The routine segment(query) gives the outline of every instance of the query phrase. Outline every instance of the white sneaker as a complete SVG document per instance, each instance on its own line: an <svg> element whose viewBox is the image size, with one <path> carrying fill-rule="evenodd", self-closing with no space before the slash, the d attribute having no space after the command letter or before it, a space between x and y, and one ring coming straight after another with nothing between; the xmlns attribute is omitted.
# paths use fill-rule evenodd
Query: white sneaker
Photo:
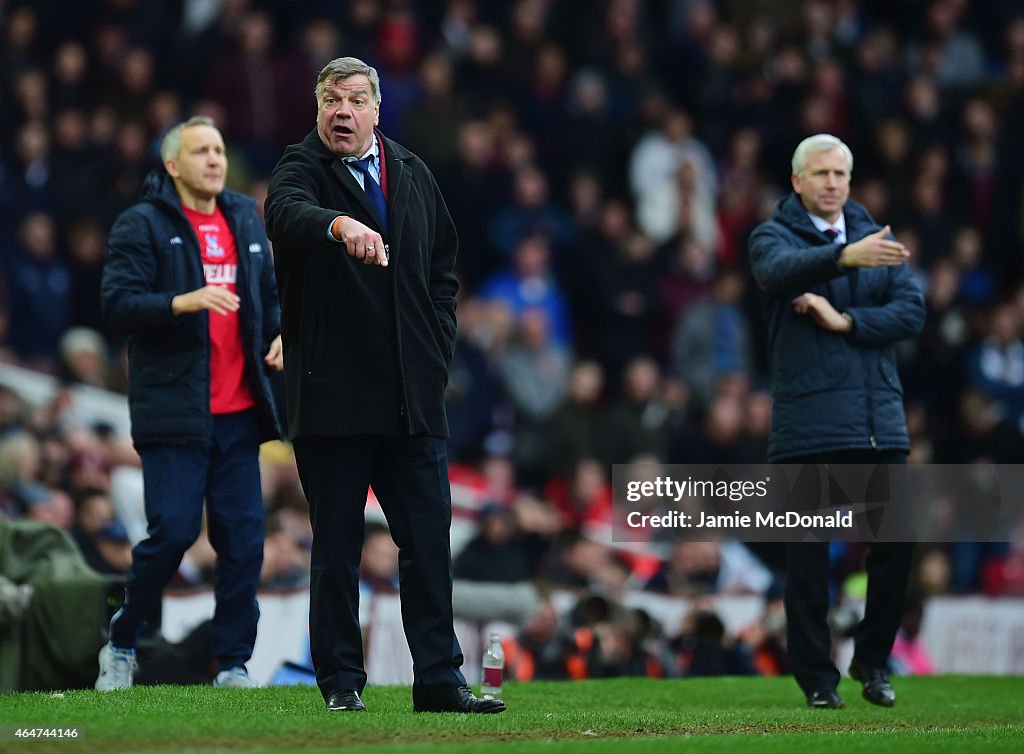
<svg viewBox="0 0 1024 754"><path fill-rule="evenodd" d="M256 688L257 684L251 679L244 667L235 667L219 672L213 680L213 686L224 688Z"/></svg>
<svg viewBox="0 0 1024 754"><path fill-rule="evenodd" d="M110 691L118 689L131 688L133 684L133 673L137 666L135 650L121 650L114 648L109 642L101 648L98 656L99 664L99 674L95 684L95 689L102 691Z"/></svg>

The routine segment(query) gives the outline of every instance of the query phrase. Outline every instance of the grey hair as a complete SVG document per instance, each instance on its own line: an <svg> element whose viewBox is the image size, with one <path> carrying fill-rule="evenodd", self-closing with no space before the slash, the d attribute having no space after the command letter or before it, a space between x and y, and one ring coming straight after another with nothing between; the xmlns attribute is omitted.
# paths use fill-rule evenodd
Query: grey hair
<svg viewBox="0 0 1024 754"><path fill-rule="evenodd" d="M194 116L185 121L177 124L167 131L162 141L160 151L161 158L164 163L169 159L178 155L181 148L182 133L186 128L203 125L216 128L214 120L207 116Z"/></svg>
<svg viewBox="0 0 1024 754"><path fill-rule="evenodd" d="M319 105L325 87L338 81L343 80L359 75L365 75L369 81L375 104L379 104L381 100L379 76L375 68L354 57L341 57L333 60L326 64L318 75L315 91L315 98Z"/></svg>
<svg viewBox="0 0 1024 754"><path fill-rule="evenodd" d="M841 150L846 158L848 173L852 174L853 164L853 154L849 147L840 139L830 134L822 133L805 138L796 148L792 158L792 171L794 175L800 174L806 168L808 152L826 152L836 150Z"/></svg>

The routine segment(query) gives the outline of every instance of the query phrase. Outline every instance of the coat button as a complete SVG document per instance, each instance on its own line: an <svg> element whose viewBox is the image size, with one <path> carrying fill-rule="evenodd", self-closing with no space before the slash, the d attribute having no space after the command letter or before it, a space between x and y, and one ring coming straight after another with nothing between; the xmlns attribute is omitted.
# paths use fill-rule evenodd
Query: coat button
<svg viewBox="0 0 1024 754"><path fill-rule="evenodd" d="M406 405L402 404L400 407L399 412L400 416L404 417L405 416L407 411L406 409Z"/></svg>

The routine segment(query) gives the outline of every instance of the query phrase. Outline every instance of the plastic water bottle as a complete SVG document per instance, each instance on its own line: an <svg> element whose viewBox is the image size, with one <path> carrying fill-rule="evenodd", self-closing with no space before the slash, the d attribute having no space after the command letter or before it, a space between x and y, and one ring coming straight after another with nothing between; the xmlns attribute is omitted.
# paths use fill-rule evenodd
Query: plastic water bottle
<svg viewBox="0 0 1024 754"><path fill-rule="evenodd" d="M499 633L491 633L488 645L482 659L482 670L481 697L485 699L502 699L502 688L504 664L504 655Z"/></svg>

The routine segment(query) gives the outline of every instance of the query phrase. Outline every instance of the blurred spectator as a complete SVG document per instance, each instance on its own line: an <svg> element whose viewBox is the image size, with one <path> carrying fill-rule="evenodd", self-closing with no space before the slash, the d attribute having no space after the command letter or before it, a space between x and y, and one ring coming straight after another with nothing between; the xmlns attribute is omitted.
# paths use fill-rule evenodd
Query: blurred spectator
<svg viewBox="0 0 1024 754"><path fill-rule="evenodd" d="M260 575L260 588L295 588L308 586L309 578L308 572L309 564L309 554L301 548L293 533L288 530L281 519L276 515L270 517L266 529L263 560Z"/></svg>
<svg viewBox="0 0 1024 754"><path fill-rule="evenodd" d="M719 380L724 376L733 374L748 375L752 370L751 343L747 324L739 305L744 293L744 282L737 272L723 269L716 277L711 297L696 303L685 311L679 322L672 348L672 361L677 374L685 380L700 405L709 405L716 392Z"/></svg>
<svg viewBox="0 0 1024 754"><path fill-rule="evenodd" d="M605 464L627 463L640 454L650 454L665 460L668 439L666 423L670 412L660 399L659 390L661 378L660 371L655 360L645 357L638 357L627 365L623 381L623 398L609 408L601 440L600 458Z"/></svg>
<svg viewBox="0 0 1024 754"><path fill-rule="evenodd" d="M517 321L527 309L537 308L543 310L547 316L550 333L555 345L564 346L570 342L570 324L566 299L551 271L550 244L544 235L529 235L516 242L513 266L489 278L480 288L480 296L486 300L497 300L505 303Z"/></svg>
<svg viewBox="0 0 1024 754"><path fill-rule="evenodd" d="M113 519L95 534L95 544L97 559L89 564L100 573L127 575L132 563L132 546L126 529L120 521Z"/></svg>
<svg viewBox="0 0 1024 754"><path fill-rule="evenodd" d="M604 467L594 458L585 458L580 460L570 475L553 477L544 488L544 494L557 511L563 529L579 529L592 532L598 527L609 527L612 523L612 490Z"/></svg>
<svg viewBox="0 0 1024 754"><path fill-rule="evenodd" d="M366 529L360 565L360 593L364 596L376 594L398 594L399 552L387 527L379 524L369 524Z"/></svg>
<svg viewBox="0 0 1024 754"><path fill-rule="evenodd" d="M24 500L27 506L27 513L26 518L51 525L70 533L74 519L74 509L69 495L61 490L49 489L42 485L33 484L29 487L22 488L25 493Z"/></svg>
<svg viewBox="0 0 1024 754"><path fill-rule="evenodd" d="M650 239L640 232L630 229L620 236L610 248L593 250L602 252L596 258L586 263L592 266L592 283L586 294L590 300L589 306L594 317L591 350L611 375L619 376L619 369L631 359L652 353L654 341L652 335L657 313L657 296L653 264L655 248Z"/></svg>
<svg viewBox="0 0 1024 754"><path fill-rule="evenodd" d="M105 344L101 335L96 331L83 327L68 329L61 337L58 346L61 359L60 370L61 377L69 382L88 385L100 388L109 388L111 384Z"/></svg>
<svg viewBox="0 0 1024 754"><path fill-rule="evenodd" d="M511 509L495 505L488 505L480 512L480 533L470 541L454 561L454 578L475 581L505 583L516 583L532 580L548 544L543 532L533 531L525 526L531 519L527 514L518 512L520 505L534 505L526 500Z"/></svg>
<svg viewBox="0 0 1024 754"><path fill-rule="evenodd" d="M572 632L564 625L556 609L549 600L540 602L535 612L522 628L517 636L508 638L502 642L505 658L505 667L508 678L520 682L534 680L565 680L582 677L585 670L585 661L580 655L578 646Z"/></svg>
<svg viewBox="0 0 1024 754"><path fill-rule="evenodd" d="M516 414L515 448L514 452L517 464L523 472L524 481L543 481L544 437L549 419L562 402L568 390L571 362L567 349L553 340L546 312L538 307L522 311L514 340L503 357L502 370L503 385Z"/></svg>
<svg viewBox="0 0 1024 754"><path fill-rule="evenodd" d="M951 565L947 555L941 547L926 547L918 554L914 577L916 589L925 597L946 593L949 589L951 576Z"/></svg>
<svg viewBox="0 0 1024 754"><path fill-rule="evenodd" d="M80 491L75 500L75 522L71 532L74 539L80 547L88 562L90 562L90 555L89 550L93 548L93 539L103 528L115 518L113 505L109 497L103 490L95 488L87 488Z"/></svg>
<svg viewBox="0 0 1024 754"><path fill-rule="evenodd" d="M780 593L768 593L764 610L758 621L746 627L738 633L737 640L751 652L750 660L757 673L764 676L777 676L789 673L789 662L786 647L786 619L783 599Z"/></svg>
<svg viewBox="0 0 1024 754"><path fill-rule="evenodd" d="M56 364L58 340L70 324L70 309L71 279L67 267L58 257L56 225L52 217L41 212L27 216L19 228L19 249L10 266L9 288L10 312L9 341L21 357L43 370L52 371Z"/></svg>
<svg viewBox="0 0 1024 754"><path fill-rule="evenodd" d="M500 377L495 362L478 341L484 338L486 307L479 299L461 300L459 307L459 330L449 371L449 378L445 393L445 403L449 428L448 448L450 456L456 461L477 460L484 454L484 444L494 425L495 405L500 397Z"/></svg>
<svg viewBox="0 0 1024 754"><path fill-rule="evenodd" d="M1024 434L1024 343L1021 339L1021 315L1012 303L1004 302L996 306L992 312L986 337L968 357L968 372L970 384L993 402L1001 418Z"/></svg>
<svg viewBox="0 0 1024 754"><path fill-rule="evenodd" d="M21 431L13 431L0 438L0 494L4 510L11 516L20 516L26 512L27 506L25 498L28 493L26 486L34 484L41 467L41 453L38 441L29 433Z"/></svg>
<svg viewBox="0 0 1024 754"><path fill-rule="evenodd" d="M647 586L648 589L684 596L702 596L716 594L764 594L772 584L773 576L741 542L735 541L719 542L681 542L676 544L662 572L656 575Z"/></svg>
<svg viewBox="0 0 1024 754"><path fill-rule="evenodd" d="M618 560L608 546L573 531L568 531L560 539L546 561L543 571L544 579L552 584L573 588L592 588L596 593L613 595L621 593L629 576L628 568Z"/></svg>
<svg viewBox="0 0 1024 754"><path fill-rule="evenodd" d="M714 242L715 232L713 219L708 213L712 211L714 198L717 194L717 175L713 160L705 145L694 136L693 122L688 114L680 110L674 110L667 115L660 129L644 136L636 146L630 158L629 179L631 191L636 200L637 223L642 230L656 242L665 241L677 231L681 222L680 208L684 199L691 200L697 220L689 226L699 241L706 245Z"/></svg>
<svg viewBox="0 0 1024 754"><path fill-rule="evenodd" d="M983 258L983 239L978 230L969 226L957 230L952 240L950 257L959 269L959 278L958 301L968 305L979 305L991 300L995 291L995 282Z"/></svg>
<svg viewBox="0 0 1024 754"><path fill-rule="evenodd" d="M451 62L441 55L432 55L424 60L419 71L420 82L416 96L404 113L400 136L410 149L431 166L449 164L455 159L458 134L462 119L455 100L453 68ZM391 88L387 87L390 96Z"/></svg>
<svg viewBox="0 0 1024 754"><path fill-rule="evenodd" d="M494 131L484 121L471 119L461 122L457 132L456 154L449 164L436 167L439 184L446 196L453 219L458 229L461 249L457 263L463 279L473 285L504 262L499 255L494 254L488 239L488 221L507 200L510 190L511 178L505 167L495 161L496 148Z"/></svg>
<svg viewBox="0 0 1024 754"><path fill-rule="evenodd" d="M248 160L266 175L279 158L282 146L311 125L302 118L311 105L307 68L292 48L275 47L274 26L269 13L253 8L241 16L234 36L214 60L206 80L207 96L221 104L230 116L219 125L227 140L237 140L245 146Z"/></svg>
<svg viewBox="0 0 1024 754"><path fill-rule="evenodd" d="M575 639L586 668L584 678L603 678L627 676L644 676L659 677L664 674L663 669L648 653L644 640L645 625L640 612L628 610L618 602L593 593L584 593L573 609L572 618L578 627L575 633Z"/></svg>
<svg viewBox="0 0 1024 754"><path fill-rule="evenodd" d="M985 72L985 64L983 51L973 32L962 28L964 14L968 4L955 0L934 0L928 6L924 31L917 45L911 48L909 56L910 69L926 71L936 76L943 86L954 88L964 88L976 85L982 80Z"/></svg>
<svg viewBox="0 0 1024 754"><path fill-rule="evenodd" d="M734 637L727 637L722 619L710 609L693 610L684 620L681 632L671 645L676 652L677 669L680 675L695 677L753 675L757 673L748 647Z"/></svg>
<svg viewBox="0 0 1024 754"><path fill-rule="evenodd" d="M604 371L595 361L581 361L574 366L569 376L567 397L547 422L542 439L544 448L541 456L547 460L547 477L565 477L574 472L581 461L595 457L601 428L602 412L599 404L604 388Z"/></svg>
<svg viewBox="0 0 1024 754"><path fill-rule="evenodd" d="M106 332L99 304L100 283L106 248L106 233L101 225L92 217L86 216L71 223L68 229L67 242L72 284L71 298L72 304L71 321L76 325L93 329L102 333Z"/></svg>
<svg viewBox="0 0 1024 754"><path fill-rule="evenodd" d="M548 179L545 174L530 164L519 168L514 174L513 201L498 209L489 225L488 238L492 246L507 257L511 257L524 240L531 236L545 236L554 250L561 251L572 241L575 233L570 217L560 208L549 202Z"/></svg>

